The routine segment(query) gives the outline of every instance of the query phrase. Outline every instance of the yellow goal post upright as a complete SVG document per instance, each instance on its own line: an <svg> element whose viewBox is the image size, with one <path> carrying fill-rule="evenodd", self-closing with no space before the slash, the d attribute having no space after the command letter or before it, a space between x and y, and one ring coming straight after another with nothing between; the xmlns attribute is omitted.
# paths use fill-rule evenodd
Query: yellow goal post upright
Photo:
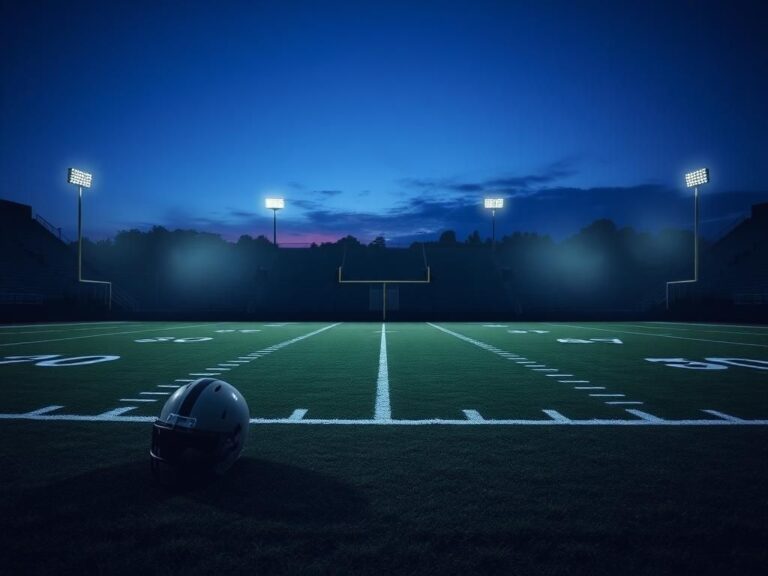
<svg viewBox="0 0 768 576"><path fill-rule="evenodd" d="M346 248L342 263L338 268L338 284L362 284L373 285L380 284L382 287L382 320L386 321L387 302L386 293L388 284L427 284L431 283L431 270L426 261L426 252L422 243L422 252L424 260L425 272L425 279L356 279L352 280L343 278L343 270L346 259Z"/></svg>

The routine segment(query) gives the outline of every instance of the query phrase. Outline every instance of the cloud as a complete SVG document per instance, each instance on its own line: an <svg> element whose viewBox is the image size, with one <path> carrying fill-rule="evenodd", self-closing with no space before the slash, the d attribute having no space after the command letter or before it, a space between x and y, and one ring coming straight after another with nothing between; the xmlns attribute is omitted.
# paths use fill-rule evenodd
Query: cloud
<svg viewBox="0 0 768 576"><path fill-rule="evenodd" d="M312 194L318 194L322 195L326 197L331 197L336 196L342 193L342 191L340 190L317 190L312 192L314 193Z"/></svg>
<svg viewBox="0 0 768 576"><path fill-rule="evenodd" d="M474 181L461 181L457 179L407 178L400 181L402 185L428 193L443 192L467 194L495 194L514 198L535 195L541 192L543 187L549 186L577 173L572 159L564 159L547 166L539 172L522 175L500 175L495 177Z"/></svg>

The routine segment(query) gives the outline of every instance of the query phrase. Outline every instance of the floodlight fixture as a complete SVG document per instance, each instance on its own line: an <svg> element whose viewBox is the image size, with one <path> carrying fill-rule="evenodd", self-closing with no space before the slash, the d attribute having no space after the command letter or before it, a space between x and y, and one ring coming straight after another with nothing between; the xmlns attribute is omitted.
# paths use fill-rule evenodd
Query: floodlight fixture
<svg viewBox="0 0 768 576"><path fill-rule="evenodd" d="M484 198L484 208L492 210L492 248L496 249L495 248L495 215L496 209L501 209L504 205L504 198Z"/></svg>
<svg viewBox="0 0 768 576"><path fill-rule="evenodd" d="M88 280L83 278L82 273L82 204L83 188L90 188L92 184L92 174L86 172L75 168L69 167L67 177L67 182L78 187L78 282L83 283L105 285L108 289L107 295L109 309L111 310L112 294L112 282L104 281Z"/></svg>
<svg viewBox="0 0 768 576"><path fill-rule="evenodd" d="M92 181L92 174L73 168L68 168L68 183L76 185L81 187L90 188Z"/></svg>
<svg viewBox="0 0 768 576"><path fill-rule="evenodd" d="M669 309L669 286L672 284L678 284L697 283L699 276L699 224L700 218L699 195L698 186L709 183L710 179L708 168L702 168L685 174L686 188L694 187L694 275L693 279L667 282L666 293L666 308Z"/></svg>
<svg viewBox="0 0 768 576"><path fill-rule="evenodd" d="M265 199L265 208L273 210L273 245L277 248L276 235L276 215L277 211L285 207L285 202L283 198L278 198L273 197Z"/></svg>
<svg viewBox="0 0 768 576"><path fill-rule="evenodd" d="M708 168L703 168L687 173L685 176L686 186L689 188L698 186L709 182L709 172Z"/></svg>

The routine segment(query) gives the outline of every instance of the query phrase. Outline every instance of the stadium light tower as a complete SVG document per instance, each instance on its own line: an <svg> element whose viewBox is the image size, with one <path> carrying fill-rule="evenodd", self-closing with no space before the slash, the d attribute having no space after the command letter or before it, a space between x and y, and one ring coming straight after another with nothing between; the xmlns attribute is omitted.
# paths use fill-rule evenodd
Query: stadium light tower
<svg viewBox="0 0 768 576"><path fill-rule="evenodd" d="M686 188L694 188L694 278L691 280L686 280L667 282L666 293L666 308L669 309L669 284L694 283L698 282L699 272L699 222L700 218L699 197L698 187L709 182L709 168L702 168L685 174Z"/></svg>
<svg viewBox="0 0 768 576"><path fill-rule="evenodd" d="M277 211L284 208L284 198L265 198L265 204L266 208L273 210L273 245L277 248L276 235L276 215Z"/></svg>
<svg viewBox="0 0 768 576"><path fill-rule="evenodd" d="M73 168L68 168L68 183L78 186L78 282L82 283L103 284L108 286L108 300L109 308L111 311L112 291L112 287L111 282L89 280L83 279L82 274L82 204L83 188L90 188L92 183L92 174Z"/></svg>
<svg viewBox="0 0 768 576"><path fill-rule="evenodd" d="M503 208L504 202L504 198L484 198L484 208L492 210L492 245L495 249L495 215L496 209L500 209Z"/></svg>
<svg viewBox="0 0 768 576"><path fill-rule="evenodd" d="M82 281L82 198L83 188L90 188L92 183L92 174L73 168L69 168L68 173L68 183L78 186L78 281Z"/></svg>

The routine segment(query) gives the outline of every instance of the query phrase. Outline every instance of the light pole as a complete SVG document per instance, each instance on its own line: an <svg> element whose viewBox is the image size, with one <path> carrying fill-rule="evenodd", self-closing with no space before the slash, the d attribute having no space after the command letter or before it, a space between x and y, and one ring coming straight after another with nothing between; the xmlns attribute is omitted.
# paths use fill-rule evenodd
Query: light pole
<svg viewBox="0 0 768 576"><path fill-rule="evenodd" d="M108 286L108 306L111 311L112 293L112 287L111 282L90 280L83 279L82 274L82 204L83 188L90 188L92 183L92 174L73 168L68 168L68 183L78 186L78 283L102 284Z"/></svg>
<svg viewBox="0 0 768 576"><path fill-rule="evenodd" d="M484 208L492 210L492 247L495 248L495 215L496 209L500 209L503 208L504 202L504 198L484 198Z"/></svg>
<svg viewBox="0 0 768 576"><path fill-rule="evenodd" d="M83 187L90 188L92 183L92 174L73 168L69 168L68 173L68 183L78 186L78 281L82 283L82 199Z"/></svg>
<svg viewBox="0 0 768 576"><path fill-rule="evenodd" d="M276 215L277 211L284 208L284 198L265 198L265 204L266 208L273 210L273 245L277 248L276 235Z"/></svg>
<svg viewBox="0 0 768 576"><path fill-rule="evenodd" d="M666 309L669 310L669 288L670 284L694 283L698 282L699 276L699 222L700 218L699 197L698 187L709 182L709 168L703 168L685 174L686 188L694 187L694 278L691 280L684 280L667 282L666 291Z"/></svg>

